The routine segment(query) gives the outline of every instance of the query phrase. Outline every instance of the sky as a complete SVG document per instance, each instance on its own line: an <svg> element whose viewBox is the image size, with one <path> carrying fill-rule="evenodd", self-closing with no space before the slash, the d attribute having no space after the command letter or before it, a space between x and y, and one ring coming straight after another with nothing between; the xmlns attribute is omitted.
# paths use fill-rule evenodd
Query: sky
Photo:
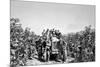
<svg viewBox="0 0 100 67"><path fill-rule="evenodd" d="M12 17L15 18L19 18L23 28L26 29L24 28L28 27L37 34L40 35L42 34L40 33L44 30L42 29L54 29L52 28L58 29L63 33L61 34L66 34L72 32L77 32L83 29L84 29L85 26L89 26L90 24L94 29L95 25L95 6L93 5L80 5L59 3L48 3L42 2L26 1L18 1L14 0L16 1L11 1L11 19Z"/></svg>

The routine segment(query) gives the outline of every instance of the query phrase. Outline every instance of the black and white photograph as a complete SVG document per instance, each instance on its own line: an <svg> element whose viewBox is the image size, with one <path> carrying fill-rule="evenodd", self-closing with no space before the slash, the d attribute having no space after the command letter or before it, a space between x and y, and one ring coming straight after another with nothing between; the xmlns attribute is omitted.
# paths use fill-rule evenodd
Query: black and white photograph
<svg viewBox="0 0 100 67"><path fill-rule="evenodd" d="M95 17L95 5L90 5L76 4L64 3L46 2L31 1L15 0L10 0L10 67L16 67L33 66L42 65L61 64L76 63L91 62L95 62L95 22L96 24Z"/></svg>

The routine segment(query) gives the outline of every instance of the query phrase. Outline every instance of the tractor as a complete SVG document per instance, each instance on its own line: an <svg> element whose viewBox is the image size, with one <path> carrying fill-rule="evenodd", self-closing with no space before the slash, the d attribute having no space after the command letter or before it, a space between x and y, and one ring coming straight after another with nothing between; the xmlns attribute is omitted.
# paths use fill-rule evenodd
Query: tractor
<svg viewBox="0 0 100 67"><path fill-rule="evenodd" d="M64 40L63 42L63 39L59 36L61 35L57 30L57 32L53 30L47 30L43 35L42 37L41 35L41 42L39 42L40 44L39 43L40 46L36 48L40 49L38 51L38 57L42 60L46 62L48 62L50 60L57 61L61 61L65 62L66 60L66 44Z"/></svg>

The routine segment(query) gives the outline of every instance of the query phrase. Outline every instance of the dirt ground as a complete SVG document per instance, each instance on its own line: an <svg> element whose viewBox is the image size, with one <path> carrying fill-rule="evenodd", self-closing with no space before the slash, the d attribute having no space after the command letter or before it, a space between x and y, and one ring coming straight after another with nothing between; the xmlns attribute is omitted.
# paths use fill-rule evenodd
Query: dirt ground
<svg viewBox="0 0 100 67"><path fill-rule="evenodd" d="M31 59L33 60L28 60L26 64L26 66L35 66L40 65L44 65L57 64L62 64L62 62L50 61L46 62L42 62L35 58ZM67 61L63 63L67 63L75 59L73 58L68 57L66 60ZM24 67L23 65L22 67ZM21 66L20 65L20 67L21 67Z"/></svg>

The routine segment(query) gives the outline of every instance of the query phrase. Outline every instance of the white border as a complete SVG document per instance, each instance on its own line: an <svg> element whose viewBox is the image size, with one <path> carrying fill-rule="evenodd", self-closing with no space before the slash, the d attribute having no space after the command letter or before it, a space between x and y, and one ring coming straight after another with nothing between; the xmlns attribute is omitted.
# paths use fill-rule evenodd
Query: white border
<svg viewBox="0 0 100 67"><path fill-rule="evenodd" d="M10 11L10 5L9 7L10 2L9 1L11 0L0 0L0 67L9 67L9 55L10 51L9 53L10 48L9 47L9 42L10 40L9 37L10 39L9 35L10 37L9 29L10 31L9 26ZM61 67L67 67L65 66L70 67L76 67L74 66L81 67L79 66L84 67L91 67L89 66L94 67L99 67L100 65L99 66L100 58L100 40L99 42L100 38L100 29L99 31L100 27L100 23L99 25L100 21L99 18L100 20L100 6L99 8L100 4L100 0L32 0L30 1L34 1L49 2L64 3L80 4L97 5L96 6L96 62L82 63L75 63L65 64L51 65L41 65L41 67L48 67L46 66L51 67L51 66L54 67L56 66ZM31 66L26 66L29 67L33 67ZM38 65L37 67L39 67Z"/></svg>

